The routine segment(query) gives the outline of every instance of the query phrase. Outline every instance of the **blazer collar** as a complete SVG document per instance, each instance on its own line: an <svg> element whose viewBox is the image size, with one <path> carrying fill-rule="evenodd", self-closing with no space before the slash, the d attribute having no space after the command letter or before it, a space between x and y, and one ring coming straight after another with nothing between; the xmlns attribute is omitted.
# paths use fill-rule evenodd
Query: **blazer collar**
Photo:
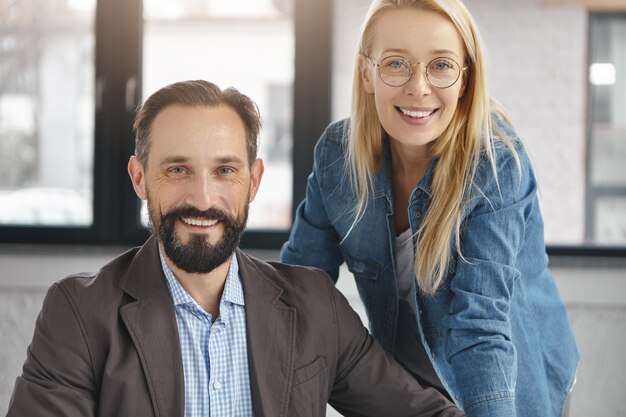
<svg viewBox="0 0 626 417"><path fill-rule="evenodd" d="M286 304L281 297L283 290L272 277L278 273L269 265L254 259L237 249L237 256L239 264L246 306L246 313L250 378L254 414L258 416L268 416L285 417L287 413L292 385L292 378L295 359L296 309Z"/></svg>
<svg viewBox="0 0 626 417"><path fill-rule="evenodd" d="M181 352L173 303L159 259L157 240L152 236L137 252L120 284L122 289L136 300L120 308L121 317L129 332L140 358L156 417L184 416L184 378Z"/></svg>
<svg viewBox="0 0 626 417"><path fill-rule="evenodd" d="M173 304L159 260L157 240L152 236L138 251L121 282L121 289L136 300L122 307L120 313L139 354L150 392L156 416L184 416L184 380L182 359ZM283 291L274 277L276 271L267 264L256 260L237 248L236 252L244 292L250 380L254 413L258 416L286 417L289 403L295 359L296 309L286 304L281 297Z"/></svg>
<svg viewBox="0 0 626 417"><path fill-rule="evenodd" d="M122 290L135 299L140 300L165 286L167 290L166 280L161 265L159 256L158 241L153 235L139 249L136 254L120 284Z"/></svg>

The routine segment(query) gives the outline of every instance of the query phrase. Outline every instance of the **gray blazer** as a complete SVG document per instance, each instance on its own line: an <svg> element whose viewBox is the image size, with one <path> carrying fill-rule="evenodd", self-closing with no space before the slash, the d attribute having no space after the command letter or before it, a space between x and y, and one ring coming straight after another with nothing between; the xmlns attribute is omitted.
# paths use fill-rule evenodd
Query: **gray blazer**
<svg viewBox="0 0 626 417"><path fill-rule="evenodd" d="M159 260L157 241L151 237L144 246L124 253L96 273L71 276L53 285L45 297L21 376L17 378L7 416L37 417L42 416L145 416L182 417L184 406L183 368L173 304ZM325 273L315 269L260 261L238 250L237 254L245 297L249 364L253 405L255 416L279 417L324 416L327 401L346 416L460 416L464 415L434 389L422 387L375 342L345 299L334 287Z"/></svg>

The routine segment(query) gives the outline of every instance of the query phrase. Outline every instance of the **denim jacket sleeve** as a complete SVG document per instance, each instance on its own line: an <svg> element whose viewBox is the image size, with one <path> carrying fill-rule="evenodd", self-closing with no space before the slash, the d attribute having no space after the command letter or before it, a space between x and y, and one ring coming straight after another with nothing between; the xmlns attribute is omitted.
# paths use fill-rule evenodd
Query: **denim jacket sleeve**
<svg viewBox="0 0 626 417"><path fill-rule="evenodd" d="M513 153L506 149L498 149L496 163L498 176L496 181L489 163L481 164L476 177L471 201L464 218L461 235L461 257L457 260L454 273L449 282L451 302L447 320L450 331L445 348L447 358L451 366L463 408L469 417L506 416L515 417L515 386L517 378L517 355L513 342L509 315L513 293L520 275L516 262L517 255L527 243L536 239L527 239L529 231L537 232L537 228L529 228L527 224L536 218L537 202L535 177L530 163L522 147L518 142L519 167Z"/></svg>
<svg viewBox="0 0 626 417"><path fill-rule="evenodd" d="M313 266L325 270L335 283L338 278L339 268L343 261L339 246L339 237L327 214L325 197L320 188L320 172L327 162L323 159L324 150L328 138L342 129L341 124L333 124L327 128L316 145L314 151L314 164L312 172L309 176L307 186L305 199L301 202L297 209L289 240L281 248L281 261L286 263Z"/></svg>

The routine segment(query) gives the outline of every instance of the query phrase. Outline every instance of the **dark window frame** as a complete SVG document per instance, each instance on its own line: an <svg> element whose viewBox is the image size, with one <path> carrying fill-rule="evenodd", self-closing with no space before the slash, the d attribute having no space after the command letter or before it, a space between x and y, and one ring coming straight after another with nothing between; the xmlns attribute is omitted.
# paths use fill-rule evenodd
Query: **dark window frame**
<svg viewBox="0 0 626 417"><path fill-rule="evenodd" d="M143 33L142 0L100 0L97 6L95 27L96 39L95 61L96 91L94 183L94 224L88 228L0 226L0 244L37 244L131 246L142 244L148 236L148 231L139 225L139 203L126 173L127 159L133 151L132 121L134 116L134 108L141 98L141 45ZM332 26L333 0L321 0L314 2L303 0L294 0L295 52L295 74L293 90L293 185L292 214L305 195L307 178L313 165L313 148L319 136L331 120ZM575 257L626 258L626 247L579 245L566 246L548 245L548 254L562 260ZM262 230L254 229L246 232L242 240L242 247L277 250L288 237L289 230ZM615 13L588 12L589 24L596 15L615 15ZM592 111L591 97L587 94L588 111ZM591 122L588 114L587 130ZM591 49L591 38L587 46Z"/></svg>
<svg viewBox="0 0 626 417"><path fill-rule="evenodd" d="M621 266L626 259L626 246L593 245L588 243L577 245L553 245L547 244L546 250L551 260L551 265L604 266L615 265L615 261ZM593 108L593 99L590 93L590 85L587 79L586 90L586 97L587 111L585 125L585 138L587 149L585 157L585 169L588 171L591 163L591 124ZM587 57L586 68L589 68L592 51L592 33L590 29L593 20L598 16L605 16L626 15L622 12L598 12L589 10L587 14ZM585 173L585 240L590 235L590 220L593 215L590 200L595 192L590 185L588 173Z"/></svg>
<svg viewBox="0 0 626 417"><path fill-rule="evenodd" d="M618 195L622 195L626 192L623 188L619 190L613 187L601 186L592 184L590 172L593 161L593 134L592 130L593 114L595 107L594 97L591 84L588 79L586 99L587 106L586 129L585 133L586 147L585 164L587 172L585 176L585 240L591 240L595 233L595 203L599 197ZM626 257L626 247L614 246L584 245L576 248L564 247L549 247L549 252L561 255L587 255L611 257ZM626 19L626 12L611 12L589 11L587 17L588 38L587 51L587 69L592 64L592 60L595 54L593 50L594 38L594 26L598 24L603 20L616 18Z"/></svg>
<svg viewBox="0 0 626 417"><path fill-rule="evenodd" d="M127 174L126 165L134 147L132 125L136 107L141 98L143 19L141 0L99 0L96 7L95 26L95 100L93 224L89 227L0 226L0 244L37 244L131 246L142 244L150 233L141 226L138 218L140 202L135 194ZM332 18L332 0L309 1L305 0L294 0L295 56L295 76L293 90L293 187L292 214L303 197L307 178L312 165L312 150L318 136L330 121ZM270 230L250 229L242 238L242 247L276 250L288 237L289 230Z"/></svg>

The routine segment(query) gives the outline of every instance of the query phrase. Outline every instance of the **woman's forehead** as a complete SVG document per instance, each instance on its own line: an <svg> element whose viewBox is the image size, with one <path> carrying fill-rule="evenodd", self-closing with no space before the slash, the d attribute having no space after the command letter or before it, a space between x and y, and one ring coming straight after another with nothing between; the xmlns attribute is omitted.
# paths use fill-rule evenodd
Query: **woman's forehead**
<svg viewBox="0 0 626 417"><path fill-rule="evenodd" d="M372 28L370 51L376 54L386 53L384 54L394 53L416 57L453 54L459 59L463 58L465 49L462 38L452 21L446 16L436 12L417 9L393 9L385 12L378 17Z"/></svg>

